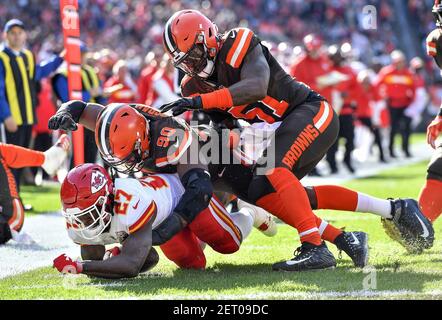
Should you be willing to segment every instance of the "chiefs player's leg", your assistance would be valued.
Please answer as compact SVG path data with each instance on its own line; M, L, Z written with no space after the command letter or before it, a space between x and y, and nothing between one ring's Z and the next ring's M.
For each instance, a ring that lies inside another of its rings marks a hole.
M0 157L0 245L6 242L12 238L11 230L18 232L21 230L24 220L24 211L23 206L18 194L14 177L5 160Z
M192 231L187 227L177 234L171 239L165 243L160 246L161 249L167 258L175 263L178 267L188 269L204 269L206 265L206 259L202 248L201 243Z
M437 149L431 160L427 170L427 179L420 193L419 198L419 203L424 214L432 223L439 217L442 212L442 148L442 144L440 144Z
M197 216L188 227L200 240L208 244L213 249L218 252L225 254L235 253L240 247L242 241L250 232L253 226L253 217L246 212L240 212L229 214L216 196L213 196L208 207L200 213Z

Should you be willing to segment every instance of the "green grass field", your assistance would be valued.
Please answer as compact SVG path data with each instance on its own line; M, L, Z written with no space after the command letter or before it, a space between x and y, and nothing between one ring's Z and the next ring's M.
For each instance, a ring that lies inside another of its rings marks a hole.
M414 256L407 254L403 248L389 239L383 231L378 217L369 214L323 211L319 215L339 227L344 227L348 230L360 230L370 234L370 262L372 273L354 268L349 258L343 254L342 259L338 259L338 267L333 270L299 273L280 273L271 271L271 264L280 260L290 258L294 250L299 244L297 233L284 225L279 225L279 233L274 238L268 238L254 230L237 253L230 255L220 255L207 248L207 270L203 271L180 270L162 256L159 265L152 271L134 279L113 281L91 279L85 276L62 276L54 269L47 267L0 280L0 299L94 299L99 298L124 299L283 299L442 299L442 242L436 239L434 247L423 254ZM391 196L416 197L424 180L426 162L398 169L392 170L371 178L351 181L345 185L363 192L385 198ZM436 236L442 231L442 224L440 220L435 224ZM368 276L371 280L371 290L363 290ZM338 253L334 245L329 246L338 258Z

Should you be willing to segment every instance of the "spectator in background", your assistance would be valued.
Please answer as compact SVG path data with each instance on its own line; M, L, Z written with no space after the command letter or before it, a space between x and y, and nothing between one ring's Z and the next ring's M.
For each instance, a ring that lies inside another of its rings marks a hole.
M329 73L331 69L331 63L326 55L323 51L323 43L320 37L314 34L306 35L303 40L304 48L305 52L300 55L295 61L290 70L290 74L298 80L310 86L312 89L320 94L330 102L332 102L331 86L325 84L320 82L320 77Z
M342 106L338 112L340 125L338 138L334 144L330 148L327 153L326 159L330 166L331 173L338 173L338 168L336 162L336 155L339 145L340 138L345 138L345 150L343 162L347 168L353 174L355 171L352 161L352 153L354 149L355 127L355 113L357 105L356 90L357 92L357 78L355 73L350 66L347 65L347 61L351 52L351 46L347 43L340 46L334 45L329 47L328 52L329 59L332 63L332 70L335 78L339 78L342 80L333 87L338 93L342 102Z
M415 85L416 89L415 96L413 101L410 105L405 111L406 116L412 119L412 128L416 128L419 123L422 119L422 114L429 100L429 95L427 91L425 82L424 73L424 63L422 59L418 57L414 57L410 62L410 69L414 76Z
M148 95L151 89L152 81L152 77L158 69L159 64L160 60L158 53L155 53L155 51L150 51L145 58L145 66L140 75L138 82L138 103L142 104L146 104L147 98L148 100Z
M82 100L86 102L95 102L103 105L107 105L107 101L103 94L101 83L98 76L98 70L87 64L87 54L88 50L85 44L83 42L80 47L82 64L81 68L82 88ZM67 71L66 67L62 67L54 76L52 80L52 84L54 92L59 101L62 103L69 101L69 96L67 75ZM94 132L86 129L84 132L84 149L85 163L95 163L97 155L97 147L95 143L95 139Z
M382 141L380 132L378 119L374 119L376 109L379 98L376 88L373 84L375 76L374 72L371 70L363 70L358 73L357 78L358 85L356 94L357 104L356 116L359 122L370 130L374 137L374 141L378 148L379 152L379 161L385 163L386 159L384 153ZM375 116L379 118L379 114Z
M151 86L149 92L147 96L146 104L155 107L155 108L179 99L178 95L174 92L174 81L175 69L173 65L169 60L169 56L166 54L164 54L161 62L158 69L152 77L152 81Z
M386 100L389 112L391 124L389 147L390 157L395 158L394 143L395 136L400 133L402 137L402 149L406 157L411 157L409 149L409 140L411 132L411 118L405 115L405 111L413 101L415 97L416 85L414 76L408 68L406 59L404 53L398 50L394 50L390 56L392 63L380 70L376 84L380 93Z
M107 80L104 84L104 95L108 97L108 103L133 103L136 101L137 87L129 74L126 62L123 60L118 60L113 67L113 76Z
M47 61L36 64L34 56L32 52L25 48L27 35L23 22L17 19L12 19L5 24L3 36L5 41L4 46L0 52L0 122L4 122L6 129L6 141L7 143L28 148L30 143L33 125L37 122L35 110L37 103L36 83L41 79L48 76L62 64L63 60L64 52L57 56ZM20 185L20 180L22 169L14 169L13 172L18 190Z

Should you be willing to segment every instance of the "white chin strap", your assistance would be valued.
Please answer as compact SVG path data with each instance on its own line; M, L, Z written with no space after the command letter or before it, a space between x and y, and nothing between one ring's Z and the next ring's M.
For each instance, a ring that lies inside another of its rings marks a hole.
M205 68L199 73L198 72L198 76L205 79L212 75L215 66L214 61L207 59L207 64Z

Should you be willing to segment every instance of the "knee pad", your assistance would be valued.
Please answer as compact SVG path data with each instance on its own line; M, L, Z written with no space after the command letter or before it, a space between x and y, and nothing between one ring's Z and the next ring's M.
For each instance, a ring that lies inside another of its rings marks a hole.
M268 176L262 175L257 175L255 176L254 176L249 186L248 191L248 198L254 203L256 203L259 199L268 194L275 192L275 190L270 182L267 177Z
M305 190L307 194L312 210L316 210L318 206L317 198L316 193L314 187L310 186L306 186L308 187L304 187Z
M0 245L4 244L7 242L11 239L12 239L12 234L8 223L0 214Z
M436 180L442 182L442 157L439 157L434 160L435 161L432 160L429 165L427 171L427 179Z

